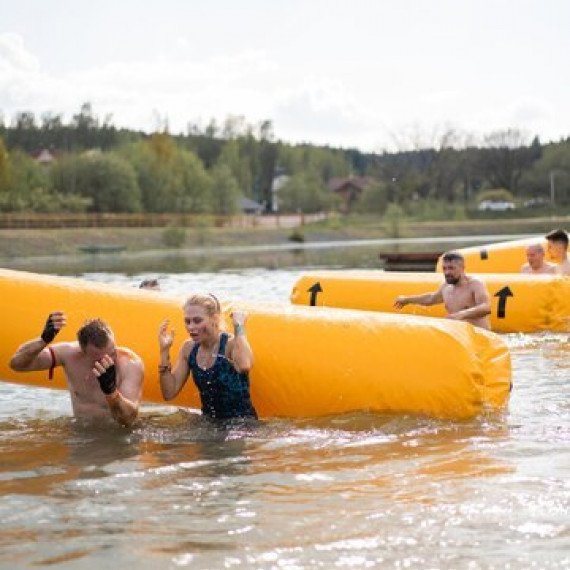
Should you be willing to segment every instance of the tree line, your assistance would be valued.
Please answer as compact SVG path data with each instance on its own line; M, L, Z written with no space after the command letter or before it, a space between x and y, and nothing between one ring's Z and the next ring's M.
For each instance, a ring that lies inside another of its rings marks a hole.
M529 142L520 131L513 129L491 133L477 143L461 141L454 130L445 131L430 147L387 153L364 153L356 149L338 149L308 144L294 145L275 139L271 120L252 125L240 116L229 116L219 125L214 119L204 127L190 123L185 134L169 134L167 124L152 134L114 127L111 115L99 119L88 102L67 123L58 115L49 113L37 118L30 112L19 112L7 126L0 116L0 211L73 212L167 212L233 214L239 211L241 197L247 197L271 209L273 201L272 188L276 174L287 175L279 192L279 210L283 212L311 212L343 208L340 199L331 192L328 185L331 179L353 176L365 177L367 184L359 199L351 206L356 210L381 214L395 207L408 214L436 215L436 210L457 211L472 207L486 192L499 190L516 201L534 200L537 205L554 198L557 206L570 206L570 138L542 145L537 136ZM33 157L40 149L48 149L56 160L42 165Z

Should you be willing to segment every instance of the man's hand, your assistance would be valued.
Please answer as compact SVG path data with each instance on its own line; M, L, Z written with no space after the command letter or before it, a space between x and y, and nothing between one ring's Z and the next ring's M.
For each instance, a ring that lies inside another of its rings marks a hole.
M65 326L66 322L66 318L64 313L59 311L51 312L47 319L42 333L41 334L41 339L47 344L51 343L60 330Z
M398 296L395 300L393 307L399 310L403 308L404 306L408 304L408 301L406 296Z
M106 355L101 360L96 362L92 371L99 383L100 387L104 394L109 395L116 391L116 368L114 363L110 356Z

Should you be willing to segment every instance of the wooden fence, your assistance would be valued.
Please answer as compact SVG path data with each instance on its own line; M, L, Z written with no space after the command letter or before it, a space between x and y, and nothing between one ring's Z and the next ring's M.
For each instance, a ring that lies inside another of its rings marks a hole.
M221 227L252 228L257 227L274 228L278 227L289 228L296 227L311 222L323 220L327 215L323 213L311 214L218 216L169 213L159 214L77 213L46 214L40 213L0 213L0 229L83 228L91 227L95 228L114 227L164 227L168 226L185 227Z

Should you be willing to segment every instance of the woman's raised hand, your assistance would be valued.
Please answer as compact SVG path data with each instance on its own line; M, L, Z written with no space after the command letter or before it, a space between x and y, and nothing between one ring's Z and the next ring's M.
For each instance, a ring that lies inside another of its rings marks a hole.
M169 320L164 320L161 324L159 328L158 340L159 342L160 350L169 350L173 343L175 332L174 330L168 330Z

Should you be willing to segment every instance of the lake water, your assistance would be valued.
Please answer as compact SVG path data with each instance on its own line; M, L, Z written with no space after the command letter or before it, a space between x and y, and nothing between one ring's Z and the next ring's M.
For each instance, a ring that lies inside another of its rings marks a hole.
M314 568L473 569L570 568L570 350L567 334L514 335L504 336L513 353L514 387L509 407L503 414L466 421L441 421L420 417L360 413L322 418L266 420L257 426L217 429L201 420L195 412L166 406L143 406L139 425L131 431L112 426L86 427L73 422L67 393L0 383L0 506L1 568L203 568L310 569ZM215 292L220 298L287 302L292 286L303 269L253 269L207 273L159 273L163 289L176 294L199 290ZM84 273L87 279L136 287L141 279L158 273Z

